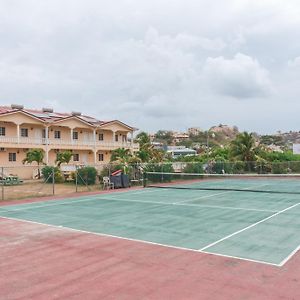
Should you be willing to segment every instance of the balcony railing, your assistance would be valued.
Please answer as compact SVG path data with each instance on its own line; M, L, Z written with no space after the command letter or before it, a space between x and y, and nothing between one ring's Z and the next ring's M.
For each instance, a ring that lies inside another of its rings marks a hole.
M48 144L46 138L36 138L18 137L20 138L14 137L10 137L0 136L0 147L5 147L5 144L26 145L26 148L30 146L35 147L38 145L42 145L57 146L67 146L71 148L75 148L87 146L88 147L94 147L96 144L96 147L102 147L108 149L125 148L129 148L138 149L139 145L135 143L125 142L114 142L96 141L96 143L92 140L80 141L82 140L76 140L54 139L48 139Z

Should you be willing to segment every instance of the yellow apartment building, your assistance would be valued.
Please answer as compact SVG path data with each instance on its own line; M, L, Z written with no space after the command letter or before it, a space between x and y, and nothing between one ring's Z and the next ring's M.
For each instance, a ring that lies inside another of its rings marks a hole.
M72 150L73 155L71 163L81 165L94 165L106 163L110 161L111 152L115 149L120 148L124 148L129 149L133 152L138 150L138 144L133 143L133 133L137 129L117 120L107 121L101 121L92 117L83 115L79 112L65 113L58 113L48 108L44 108L40 110L27 109L20 105L11 105L10 107L4 106L0 106L0 166L7 167L13 167L22 166L22 161L25 157L28 150L34 148L42 149L45 154L45 163L49 165L54 165L58 151Z

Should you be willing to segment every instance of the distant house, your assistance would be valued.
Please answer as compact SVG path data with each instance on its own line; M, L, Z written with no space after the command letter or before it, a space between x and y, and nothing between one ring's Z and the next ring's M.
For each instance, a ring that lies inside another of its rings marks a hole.
M187 148L184 146L167 146L165 150L166 150L166 152L171 154L173 158L175 158L179 156L194 155L198 154L197 153L196 150L188 148Z
M201 133L202 132L204 131L200 128L198 127L190 127L192 128L188 128L188 134L191 135L197 135Z

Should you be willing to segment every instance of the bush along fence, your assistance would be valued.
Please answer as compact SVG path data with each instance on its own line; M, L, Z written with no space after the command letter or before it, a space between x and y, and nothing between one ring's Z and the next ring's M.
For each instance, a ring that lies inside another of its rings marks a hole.
M4 200L34 197L39 197L51 195L62 195L70 193L88 191L94 191L102 189L103 177L109 176L119 169L129 177L130 185L143 185L143 173L148 172L179 173L192 173L203 174L207 173L216 174L300 174L300 161L274 162L268 162L262 161L249 162L237 161L233 162L225 161L191 162L175 162L153 163L119 164L115 163L87 166L63 165L59 166L42 166L38 172L38 166L30 166L0 167L0 199Z

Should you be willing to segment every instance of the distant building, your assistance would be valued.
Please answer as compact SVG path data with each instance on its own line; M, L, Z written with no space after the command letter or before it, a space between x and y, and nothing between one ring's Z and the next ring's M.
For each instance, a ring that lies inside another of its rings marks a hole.
M188 134L191 135L198 135L202 132L204 131L198 127L190 127L192 128L188 128Z
M300 154L300 144L293 144L293 154Z
M187 148L184 146L167 146L165 150L166 150L166 152L171 154L173 158L175 158L179 156L184 156L189 155L189 156L198 154L197 153L196 150L188 148Z
M181 141L189 139L189 134L185 133L175 132L173 132L173 142L178 143L176 142L181 142Z

